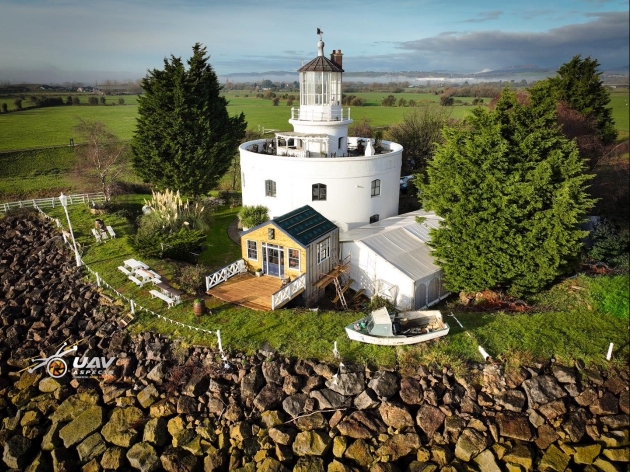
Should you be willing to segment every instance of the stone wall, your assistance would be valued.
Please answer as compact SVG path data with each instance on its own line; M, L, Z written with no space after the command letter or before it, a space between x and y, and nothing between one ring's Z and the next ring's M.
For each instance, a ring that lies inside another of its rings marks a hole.
M50 225L36 218L6 218L0 221L0 367L0 445L3 451L0 468L34 471L164 470L171 471L217 470L306 471L430 471L627 470L630 459L628 374L624 371L607 371L547 364L505 372L499 364L473 364L465 376L456 375L449 370L416 366L396 371L372 371L361 366L331 366L314 361L286 359L265 345L253 356L233 352L226 363L212 349L195 347L151 333L131 337L115 325L121 309L83 280L61 239ZM65 341L71 344L82 339L76 355L117 358L107 374L99 378L77 379L68 374L56 381L41 370L19 372L30 365L29 358L50 355Z

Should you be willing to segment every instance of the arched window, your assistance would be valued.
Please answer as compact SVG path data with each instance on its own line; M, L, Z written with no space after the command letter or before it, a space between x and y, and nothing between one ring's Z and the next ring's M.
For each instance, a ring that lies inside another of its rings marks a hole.
M312 201L325 201L326 199L326 185L324 184L318 183L312 185Z
M266 180L265 183L265 195L269 197L276 197L276 182L272 180Z

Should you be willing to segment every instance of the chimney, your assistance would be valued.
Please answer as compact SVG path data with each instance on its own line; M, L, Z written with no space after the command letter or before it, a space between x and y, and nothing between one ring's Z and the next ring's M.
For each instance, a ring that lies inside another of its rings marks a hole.
M341 50L333 50L333 52L331 54L331 61L335 62L341 69L342 65L342 55Z

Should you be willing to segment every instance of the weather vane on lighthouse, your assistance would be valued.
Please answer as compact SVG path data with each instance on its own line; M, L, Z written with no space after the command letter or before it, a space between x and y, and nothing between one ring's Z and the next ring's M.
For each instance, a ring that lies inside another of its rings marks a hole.
M322 36L324 32L319 28L317 28L317 33L320 37L320 40L322 40Z

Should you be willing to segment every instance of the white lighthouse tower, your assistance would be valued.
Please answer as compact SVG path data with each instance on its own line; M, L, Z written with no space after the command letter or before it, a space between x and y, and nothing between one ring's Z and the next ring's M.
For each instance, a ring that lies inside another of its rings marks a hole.
M344 230L353 228L398 214L399 184L403 147L393 142L380 141L375 152L373 140L365 137L348 137L348 127L352 122L350 108L342 108L342 50L333 50L329 59L325 57L322 33L319 29L318 56L299 69L300 107L291 109L290 123L295 131L276 132L274 138L247 142L240 146L243 205L265 205L271 218L282 215L302 206L309 205Z
M323 33L318 29L320 39L317 44L318 50L317 57L299 69L300 99L300 106L297 110L292 107L289 123L293 125L295 133L302 136L305 146L305 150L318 156L331 157L347 155L347 145L348 127L353 121L350 117L350 108L346 109L345 115L342 106L342 57L341 50L333 51L329 60L324 55L324 43L321 37ZM317 135L326 135L325 139L318 139Z

